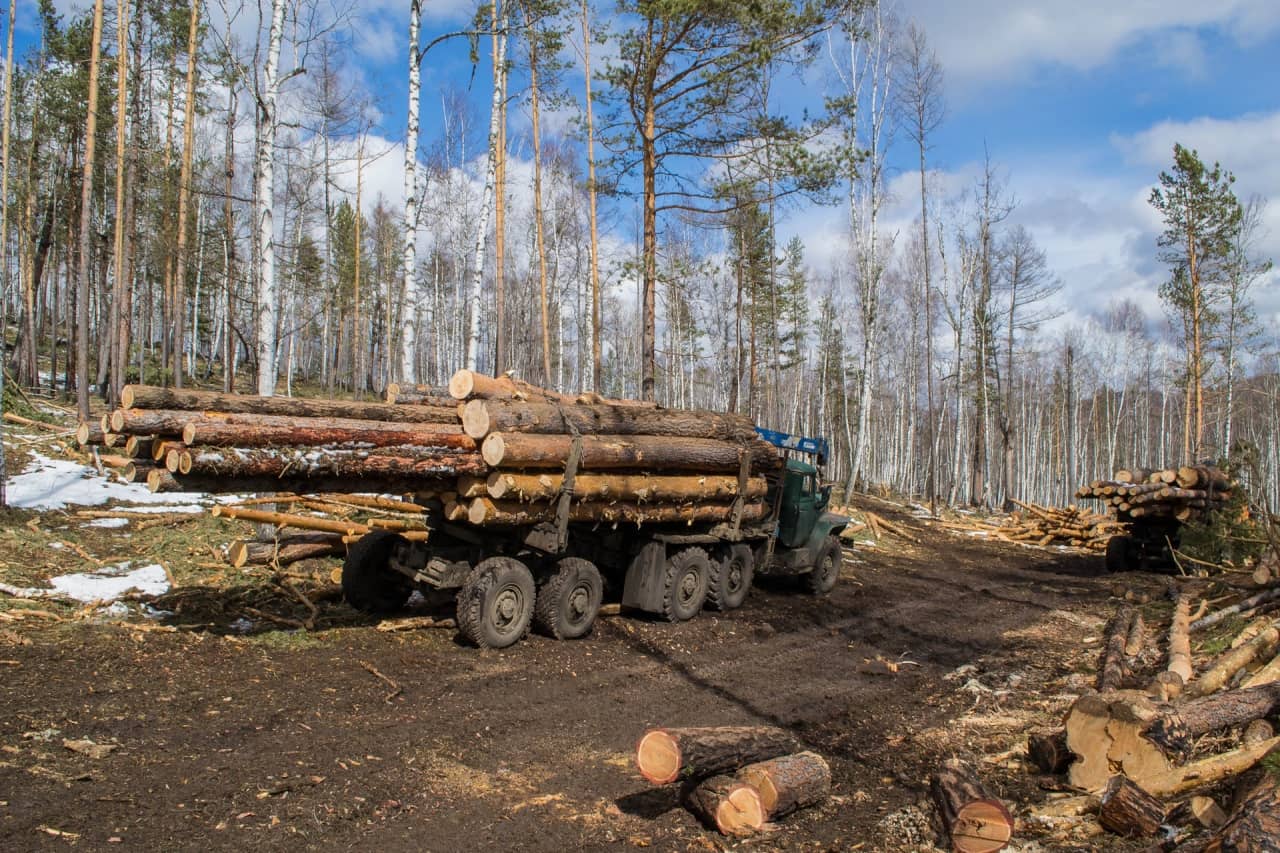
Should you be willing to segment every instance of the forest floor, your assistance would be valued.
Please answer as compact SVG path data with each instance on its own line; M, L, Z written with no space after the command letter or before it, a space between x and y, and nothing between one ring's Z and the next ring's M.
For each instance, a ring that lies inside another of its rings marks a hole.
M343 604L329 576L337 560L296 564L285 577L264 568L237 571L215 561L217 547L242 532L203 514L136 531L134 521L106 528L67 510L11 510L0 516L0 582L45 587L53 576L127 562L159 564L173 589L145 603L126 599L108 608L0 598L0 849L417 850L932 850L928 777L947 756L970 757L992 790L1017 807L1045 800L1047 786L1021 757L1029 728L1055 725L1075 694L1092 682L1104 622L1120 587L1149 594L1157 611L1166 579L1148 575L1100 576L1102 557L983 540L928 525L908 508L867 498L867 507L914 533L917 542L888 538L847 548L842 580L828 597L813 598L783 586L760 586L740 610L673 625L625 616L602 619L587 640L560 643L537 635L500 653L466 647L449 628L389 633ZM790 816L756 839L729 840L705 829L677 803L675 790L650 788L634 769L632 749L646 726L769 724L787 727L833 765L833 797L824 805ZM1014 850L1097 849L1100 839L1062 837L1021 819ZM319 609L310 632L277 621L307 617L305 598Z

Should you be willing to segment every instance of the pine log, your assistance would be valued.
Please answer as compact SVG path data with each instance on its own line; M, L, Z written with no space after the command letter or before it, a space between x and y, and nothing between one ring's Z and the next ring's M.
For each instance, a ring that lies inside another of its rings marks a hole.
M675 502L717 500L732 500L738 493L737 476L611 475L582 474L575 478L573 496L578 500L665 501ZM557 473L525 474L498 471L490 474L485 485L486 491L478 495L462 495L466 497L488 496L497 499L532 501L553 499L559 495L563 478ZM751 477L744 495L748 499L760 499L767 493L767 482L762 477Z
M680 523L727 521L731 517L732 505L707 503L687 504L587 502L570 504L569 520L577 522ZM553 519L556 513L555 504L550 502L527 504L516 502L494 501L487 498L474 498L469 505L466 518L474 525L519 526L534 524ZM755 521L765 516L765 506L761 503L750 503L743 506L742 521Z
M1214 467L1199 465L1181 466L1176 473L1176 481L1182 488L1197 488L1223 490L1230 487L1230 481L1226 474L1219 469Z
M112 432L105 432L102 437L101 445L105 447L110 448L121 446L125 443L126 438L118 433Z
M1068 748L1077 757L1068 770L1068 781L1075 787L1090 792L1100 792L1115 773L1120 772L1138 781L1167 770L1173 765L1162 748L1144 736L1144 732L1153 719L1163 716L1165 710L1137 691L1118 691L1110 695L1087 694L1078 698L1068 710L1064 723Z
M150 492L157 493L183 492L189 490L177 481L171 472L163 468L157 467L150 470L147 474L146 481Z
M799 744L791 733L783 729L766 726L727 726L723 727L660 728L648 730L636 745L636 764L643 777L653 784L662 785L681 779L694 780L734 771L744 766L799 751Z
M93 444L99 444L103 443L104 431L100 424L95 424L88 421L82 421L78 426L76 433L76 441L82 446L87 446Z
M1167 671L1173 672L1180 676L1184 685L1190 682L1193 676L1189 637L1190 623L1190 598L1185 595L1179 595L1176 600L1174 614L1169 631Z
M1148 837L1156 834L1166 818L1166 811L1162 803L1137 784L1122 775L1115 775L1109 781L1101 796L1099 811L1099 821L1104 828L1113 833L1125 837Z
M759 830L765 822L765 812L761 804L760 794L750 784L728 776L719 775L703 780L698 784L690 786L681 794L687 808L709 826L726 835L742 836L751 834Z
M952 850L962 853L993 853L1004 848L1012 837L1014 822L1008 810L1000 800L991 797L969 768L956 759L951 759L930 779L930 791Z
M403 385L395 383L391 383L386 387L385 400L388 404L410 405L427 405L444 407L449 406L456 407L458 403L448 392L448 387L423 385Z
M1259 616L1246 625L1233 639L1230 646L1231 649L1235 649L1249 642L1262 632L1273 625L1273 619L1268 616Z
M204 421L188 422L182 432L182 440L189 445L231 446L242 448L275 446L339 447L348 445L384 447L403 445L459 449L472 451L476 449L475 441L462 433L459 427L448 424L388 424L350 419L280 418L288 423L242 423L238 417L234 422L218 421Z
M1125 677L1125 647L1134 613L1133 607L1124 606L1117 610L1106 630L1102 657L1098 668L1097 689L1104 693L1119 689Z
M364 534L372 530L369 526L361 523L331 519L226 506L214 506L210 511L212 516L272 525L279 527L289 527L347 535Z
M1149 696L1159 701L1170 701L1179 697L1183 691L1183 683L1181 677L1175 673L1166 670L1158 673L1154 676L1147 689Z
M1187 695L1191 697L1207 696L1223 687L1235 674L1272 649L1280 642L1280 628L1272 625L1244 644L1223 654L1206 669L1189 687Z
M487 478L467 476L459 478L455 492L454 499L462 498L468 500L479 497L485 497L490 495L487 486ZM559 492L546 495L547 498L551 497Z
M478 454L446 449L398 446L371 450L319 450L308 448L227 449L203 447L182 451L179 472L228 477L275 477L308 478L312 477L391 478L442 478L482 472L485 468Z
M1256 719L1249 723L1245 728L1241 736L1241 745L1246 746L1253 746L1275 736L1275 730L1271 723L1264 719Z
M1264 758L1280 744L1280 736L1255 745L1216 755L1172 769L1164 773L1143 780L1143 786L1153 795L1159 797L1176 796L1239 774L1252 767Z
M1272 660L1250 676L1243 682L1242 687L1248 688L1269 685L1280 682L1280 654L1277 654Z
M286 397L265 397L127 384L121 391L121 406L125 409L165 409L198 412L236 413L312 417L334 417L397 422L457 422L457 408L422 406L400 406L385 403L321 400Z
M126 455L139 459L151 459L151 455L155 438L148 436L140 436L132 435L127 438L124 448Z
M759 792L761 805L767 820L774 820L800 809L821 803L829 796L832 778L829 764L819 755L810 750L747 765L737 772L736 778L750 785Z
M1249 795L1245 798L1205 849L1205 853L1277 853L1280 849L1280 787L1275 776L1269 775L1263 777Z
M468 400L473 398L494 399L535 400L539 401L567 403L573 401L572 397L541 388L510 376L493 377L474 371L463 369L454 373L448 384L448 392L456 400Z
M128 483L135 483L133 482L145 483L151 471L158 467L153 463L136 460L122 467L119 473L123 482Z
M1199 825L1207 829L1216 829L1226 822L1227 816L1214 799L1204 796L1191 797L1187 804L1192 816Z
M163 464L167 458L169 452L173 450L181 451L186 449L186 445L179 441L165 440L161 438L157 438L153 443L151 457L155 462Z
M340 493L322 493L315 495L317 499L354 506L391 511L415 514L424 513L428 508L420 502L417 502L375 495Z
M227 553L228 562L234 567L240 568L246 565L285 565L302 560L346 553L340 534L316 533L285 537L275 542L237 541L230 546Z
M1133 613L1124 647L1124 653L1127 658L1134 658L1140 654L1145 643L1145 623L1141 613L1135 609Z
M208 418L204 413L181 410L159 409L126 409L120 408L109 414L110 425L113 432L129 435L154 436L175 439L180 438L185 427L188 423L204 421Z
M1032 732L1028 737L1028 756L1032 763L1044 773L1056 775L1066 772L1074 758L1067 745L1066 733L1063 729L1046 732Z
M772 446L759 439L741 445L712 439L701 439L637 436L583 436L580 466L586 470L627 468L657 470L687 470L703 472L736 472L740 467L739 452L748 453L754 471L772 470L781 466L781 458ZM483 460L492 467L517 468L563 468L573 442L569 435L538 435L515 433L491 433L482 444Z
M752 423L745 416L708 411L652 408L638 406L576 405L477 399L466 403L462 413L462 425L467 434L479 440L494 432L546 434L571 434L575 429L583 435L641 435L749 441L757 437Z

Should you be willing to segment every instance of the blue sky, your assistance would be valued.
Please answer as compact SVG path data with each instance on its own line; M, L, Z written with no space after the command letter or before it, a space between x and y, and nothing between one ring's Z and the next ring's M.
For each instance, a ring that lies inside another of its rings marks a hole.
M972 185L985 152L989 152L1020 206L1012 219L1027 226L1047 252L1050 266L1064 280L1062 323L1081 322L1121 296L1139 301L1155 321L1162 316L1155 290L1166 273L1155 259L1155 238L1161 223L1145 201L1159 171L1169 164L1174 141L1197 148L1206 161L1219 160L1236 174L1238 194L1272 198L1263 252L1280 260L1280 61L1280 2L1269 0L1075 0L885 0L901 18L913 18L926 30L946 73L947 120L938 133L931 161L941 190L955 194ZM348 64L374 95L382 117L378 142L390 149L367 177L371 198L380 192L395 203L402 198L401 154L394 149L403 139L407 5L403 0L369 0L358 4ZM481 154L489 83L488 43L473 77L463 42L433 51L423 66L423 146L440 132L440 87L470 85L475 158ZM836 207L794 210L781 232L804 236L815 268L834 262L847 216ZM897 192L887 216L888 227L905 232L915 215L913 153L900 147L891 153L891 188ZM476 6L471 0L425 0L423 41L467 25ZM1273 278L1256 298L1272 325L1280 328L1280 289ZM247 42L255 36L257 12L241 14L233 26ZM512 140L517 147L528 120L517 110L512 113ZM19 31L34 20L34 0L23 0ZM212 20L219 18L220 0L204 0ZM791 83L798 99L815 91L812 78L807 88ZM571 72L566 84L580 93L581 76ZM60 8L86 7L80 0L58 0ZM564 116L550 115L546 121L553 129ZM601 48L592 52L598 68Z

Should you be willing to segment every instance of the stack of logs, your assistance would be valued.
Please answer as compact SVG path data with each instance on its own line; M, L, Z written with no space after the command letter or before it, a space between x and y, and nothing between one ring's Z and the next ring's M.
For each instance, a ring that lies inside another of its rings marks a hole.
M824 802L831 792L831 771L825 759L813 752L804 750L792 734L784 729L764 726L728 726L724 727L657 728L647 731L637 744L635 761L642 776L655 786L681 782L680 797L685 806L709 826L726 835L744 836L759 832L766 824L800 809Z
M1162 518L1185 522L1201 518L1209 512L1222 506L1230 496L1231 482L1225 473L1216 467L1201 465L1191 465L1152 471L1145 469L1124 469L1116 471L1113 480L1098 480L1077 490L1076 498L1101 500L1121 523L1144 518Z
M1273 767L1253 769L1264 759L1280 752L1273 721L1280 710L1280 623L1269 610L1280 598L1278 586L1206 615L1192 613L1190 597L1177 594L1163 656L1148 646L1148 630L1140 613L1124 605L1106 628L1095 692L1085 693L1071 705L1061 730L1032 734L1028 746L1029 757L1044 773L1065 773L1067 784L1087 793L1049 803L1033 812L1043 817L1095 814L1104 829L1123 836L1144 837L1173 833L1199 850L1271 850L1280 833L1280 776ZM1212 632L1218 645L1231 646L1195 667L1191 640L1197 632ZM1153 672L1143 661L1160 659L1162 668ZM1234 803L1208 796L1218 791L1231 798L1234 789ZM1222 629L1242 624L1239 630Z
M561 491L571 491L570 522L728 522L735 512L746 523L765 516L763 474L782 463L776 451L756 435L750 421L738 415L662 408L639 402L560 394L508 377L496 378L465 370L454 375L447 389L391 386L383 403L254 396L128 385L121 394L121 408L105 415L99 424L81 423L78 434L81 445L100 445L120 451L101 457L117 464L125 481L146 481L151 491L260 492L313 495L319 492L408 493L416 506L434 505L451 521L466 520L478 525L526 525L554 519ZM564 470L575 453L578 461L571 489L565 489ZM360 532L322 528L321 532L355 535Z
M1123 529L1123 525L1114 519L1071 505L1064 508L1053 508L1015 501L1021 509L1008 516L996 530L998 538L1019 542L1029 542L1042 546L1057 544L1099 551L1104 551L1110 537Z

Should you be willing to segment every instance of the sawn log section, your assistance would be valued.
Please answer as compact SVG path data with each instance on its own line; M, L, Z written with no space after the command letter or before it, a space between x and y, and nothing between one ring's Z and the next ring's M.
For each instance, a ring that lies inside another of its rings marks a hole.
M791 733L783 729L765 726L660 728L647 731L637 745L636 764L643 777L654 784L662 785L678 780L696 780L735 770L743 766L799 751L800 745Z
M583 436L581 466L586 469L624 469L677 470L725 473L739 469L741 451L749 454L753 471L771 470L781 466L782 460L772 446L761 440L753 440L747 445L707 439L636 436ZM484 441L481 449L485 462L495 468L563 468L574 440L569 435L538 435L514 433L492 433Z

